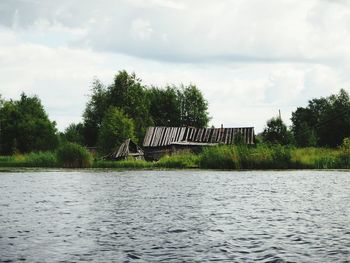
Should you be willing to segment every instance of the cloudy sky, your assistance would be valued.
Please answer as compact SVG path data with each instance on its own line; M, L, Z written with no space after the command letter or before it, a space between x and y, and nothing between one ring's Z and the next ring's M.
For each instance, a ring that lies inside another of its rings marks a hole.
M17 99L22 91L40 97L51 119L56 120L58 128L62 131L70 122L79 122L90 92L92 80L96 77L108 85L119 70L125 69L138 75L144 83L162 86L168 84L196 84L203 92L208 101L213 126L255 126L258 132L262 130L267 119L278 114L280 108L283 119L289 124L291 112L299 106L305 106L312 97L328 96L341 88L350 91L350 1L346 0L124 0L62 0L58 1L42 0L0 0L0 93L3 97Z

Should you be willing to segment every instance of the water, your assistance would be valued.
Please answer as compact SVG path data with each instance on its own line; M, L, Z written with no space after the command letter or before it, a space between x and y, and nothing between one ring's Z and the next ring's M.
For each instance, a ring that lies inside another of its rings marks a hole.
M83 261L106 262L204 262L208 261L231 262L350 262L350 173L330 171L249 172L189 171L72 172L46 172L0 173L0 262L70 262Z

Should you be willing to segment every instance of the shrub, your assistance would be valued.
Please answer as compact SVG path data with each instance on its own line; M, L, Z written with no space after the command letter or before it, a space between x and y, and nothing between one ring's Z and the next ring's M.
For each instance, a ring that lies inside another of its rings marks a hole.
M169 155L164 156L156 163L154 164L158 167L167 168L197 168L199 164L199 156L193 153L189 152L185 152L181 153L175 154L169 156Z
M24 156L24 161L27 167L57 167L57 160L56 155L52 152L33 152Z
M214 169L239 169L240 167L240 161L235 147L224 145L226 146L220 146L208 147L204 149L200 156L200 159L199 164L201 168Z
M86 168L91 167L93 160L91 153L84 147L74 143L67 143L63 145L57 150L57 158L60 165L66 168Z

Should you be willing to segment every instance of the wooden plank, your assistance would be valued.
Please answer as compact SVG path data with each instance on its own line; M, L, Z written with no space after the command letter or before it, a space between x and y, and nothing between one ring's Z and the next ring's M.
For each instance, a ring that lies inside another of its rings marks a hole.
M152 146L159 146L157 145L159 138L160 127L157 127L154 135Z
M201 139L200 138L201 129L198 129L197 132L195 139L196 143L197 142Z
M170 145L171 143L171 135L173 128L174 127L168 127L168 132L167 136L166 145Z
M228 144L228 135L229 129L225 128L224 131L224 137L223 142L226 144Z
M144 146L148 146L148 140L150 133L150 129L151 131L152 127L149 127L146 132L142 145Z
M171 143L174 142L175 136L175 132L176 132L175 128L172 128L171 133L171 134L170 138L171 136L170 141Z
M165 131L164 132L162 141L161 145L164 146L168 145L167 144L167 139L168 131L168 127L165 127Z
M181 127L181 131L179 141L184 141L184 136L186 128L185 127Z
M166 137L167 127L163 127L162 132L161 141L160 142L160 146L164 146L165 145L165 141Z
M206 129L204 128L201 129L201 134L199 140L201 142L203 142L203 140L205 132Z
M189 133L187 139L187 141L191 141L191 137L193 132L193 129L191 128L187 128L189 129Z
M192 141L195 141L196 136L198 132L198 129L194 128L194 130L192 136Z
M217 133L217 129L214 128L211 136L210 142L212 143L216 142Z
M213 134L213 130L214 129L210 128L208 130L207 138L206 136L206 141L205 142L209 143L211 138L212 132Z
M180 138L181 128L180 127L176 127L176 132L175 141L177 142L181 141L178 139Z
M163 127L159 127L158 131L157 136L156 146L160 146L161 136L163 131Z
M154 142L155 135L156 133L157 127L154 127L150 141L149 146L153 146Z

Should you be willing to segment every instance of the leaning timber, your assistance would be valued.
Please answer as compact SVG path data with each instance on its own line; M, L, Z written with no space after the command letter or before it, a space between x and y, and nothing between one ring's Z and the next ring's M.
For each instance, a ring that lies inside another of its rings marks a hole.
M145 153L145 158L149 160L158 160L161 156L187 150L194 152L200 152L203 147L221 144L234 144L238 142L250 145L254 144L254 138L255 136L253 127L225 128L206 128L184 127L149 127L144 138L143 145Z

